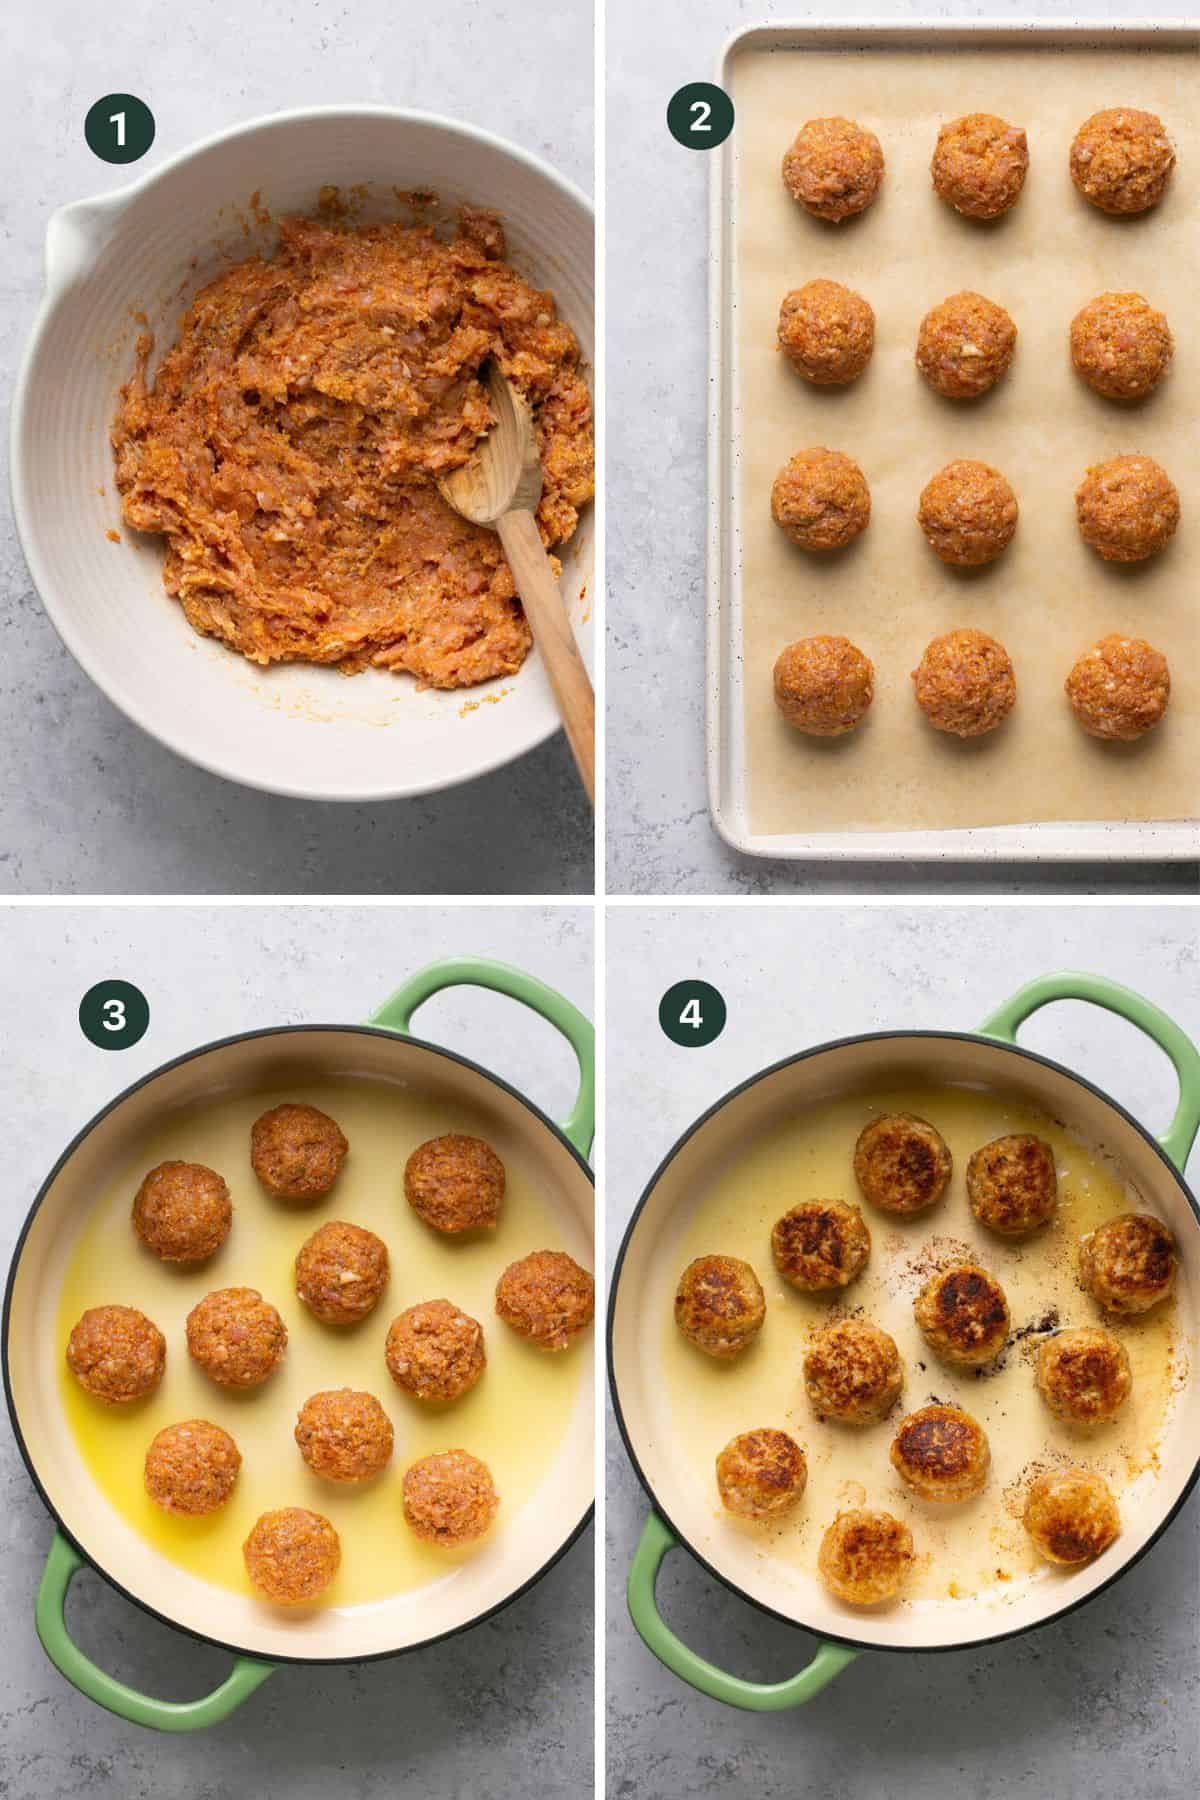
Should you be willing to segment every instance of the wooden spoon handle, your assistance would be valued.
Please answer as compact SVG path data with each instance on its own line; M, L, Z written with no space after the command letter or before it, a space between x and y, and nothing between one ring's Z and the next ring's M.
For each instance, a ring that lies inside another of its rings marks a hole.
M558 585L555 580L532 512L514 509L497 519L497 529L536 643L544 663L589 802L594 803L594 693L575 640Z

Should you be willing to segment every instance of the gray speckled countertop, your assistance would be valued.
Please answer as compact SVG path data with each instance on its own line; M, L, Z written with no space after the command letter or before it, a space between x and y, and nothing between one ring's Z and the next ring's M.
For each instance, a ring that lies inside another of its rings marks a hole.
M573 1800L590 1791L593 1741L592 1534L590 1528L545 1578L492 1620L427 1651L359 1667L281 1669L227 1724L193 1735L165 1736L118 1721L77 1694L47 1661L34 1634L33 1604L52 1530L30 1482L3 1414L0 1429L0 1791L5 1800L287 1800L378 1800L401 1793L436 1800L506 1800L532 1790L552 1800ZM4 1268L32 1196L64 1144L101 1104L156 1065L210 1038L263 1024L362 1019L425 961L460 952L498 956L536 973L592 1014L592 922L588 907L457 909L452 911L232 907L216 909L5 908L0 957L0 1009L8 1020L36 1021L35 1036L10 1030L0 1081L6 1148L0 1251ZM574 1058L546 1024L494 994L463 988L434 999L417 1017L421 1035L477 1056L557 1117L566 1116L574 1093ZM119 1678L168 1698L197 1698L225 1677L229 1658L153 1622L93 1575L77 1577L69 1609L70 1626L84 1650ZM150 1032L129 1051L108 1054L85 1043L75 1019L79 998L94 981L117 972L141 986L152 1004Z
M185 11L134 0L107 13L97 37L95 10L81 0L20 0L10 11L0 83L0 153L7 175L0 211L5 266L0 285L0 380L7 396L38 304L46 219L63 203L111 189L220 127L291 106L344 100L408 106L458 117L507 136L547 159L587 191L592 187L592 12L587 0L568 0L538 22L538 59L555 72L517 79L522 0L446 0L410 28L401 9L373 0L352 6L317 0L200 0ZM96 690L60 642L29 581L5 501L0 526L0 763L0 891L16 893L582 893L593 889L592 821L561 734L507 769L426 799L358 807L298 802L245 790L189 766L148 738ZM107 91L132 91L146 99L157 117L157 142L133 171L102 164L85 146L81 123L90 104Z
M887 1795L896 1800L1046 1800L1050 1796L1113 1800L1184 1800L1194 1794L1200 1731L1200 1495L1194 1492L1164 1537L1125 1578L1071 1618L991 1649L947 1654L866 1654L808 1706L776 1715L745 1714L699 1696L660 1666L632 1630L623 1585L648 1506L613 1428L608 1453L608 1791L613 1800L675 1800L683 1794L849 1800ZM1033 976L1064 968L1092 969L1139 990L1200 1037L1200 953L1194 909L1186 905L1137 907L854 907L612 908L608 920L608 1251L614 1257L634 1204L661 1157L699 1113L740 1080L794 1050L840 1035L895 1027L970 1028ZM758 1680L783 1680L811 1659L813 1638L763 1615L706 1576L684 1552L668 1558L658 1592L664 1614L686 1642L718 1665ZM1047 1008L1022 1028L1021 1041L1088 1076L1153 1129L1164 1130L1175 1105L1174 1078L1164 1058L1126 1024L1073 1001ZM675 1049L658 1029L657 1002L668 984L695 976L714 983L729 1004L726 1031L707 1049Z
M667 99L686 82L714 79L720 48L734 33L754 25L810 19L1012 23L1036 17L1065 22L1187 18L1189 0L1166 0L1146 10L1124 0L959 0L851 0L821 9L780 0L664 0L652 9L627 0L609 0L607 42L609 71L607 158L608 335L608 888L615 893L1197 892L1197 865L1036 865L803 864L744 857L721 842L708 817L704 765L704 678L707 379L707 157L672 143L663 122Z

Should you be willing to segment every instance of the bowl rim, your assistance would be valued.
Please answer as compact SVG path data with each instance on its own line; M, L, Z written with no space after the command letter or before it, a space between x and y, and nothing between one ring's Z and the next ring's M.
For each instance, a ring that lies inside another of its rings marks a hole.
M337 804L370 804L421 797L466 784L514 763L552 738L562 727L556 716L549 717L544 727L479 759L468 772L417 774L415 779L404 779L405 770L418 771L421 762L396 760L396 771L381 781L360 779L353 788L319 792L288 780L247 773L221 747L195 746L170 724L149 725L118 675L100 671L85 635L61 612L54 584L38 550L33 509L27 498L23 447L30 396L44 338L71 288L54 291L43 277L43 293L18 366L10 412L9 439L9 499L17 537L36 596L65 647L94 686L142 733L182 760L236 786L295 800ZM382 120L425 127L470 140L493 153L516 162L554 188L589 220L593 234L593 286L595 277L595 205L578 185L531 151L483 127L424 110L367 103L328 103L265 114L222 128L172 153L143 175L119 187L55 207L46 221L47 231L55 218L80 206L114 218L145 193L172 179L180 169L220 146L239 139L251 139L276 129L338 119L348 121ZM587 585L594 590L594 571Z

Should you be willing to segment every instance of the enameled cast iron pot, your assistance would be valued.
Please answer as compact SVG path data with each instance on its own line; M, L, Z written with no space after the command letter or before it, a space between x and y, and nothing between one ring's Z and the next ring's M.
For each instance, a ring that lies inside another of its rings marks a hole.
M609 1313L609 1365L614 1408L625 1446L653 1506L633 1562L627 1591L633 1623L652 1652L679 1677L710 1697L750 1710L778 1710L810 1700L864 1649L946 1650L993 1642L1062 1617L1116 1579L1139 1559L1177 1513L1200 1472L1200 1382L1195 1376L1200 1330L1200 1211L1181 1174L1200 1124L1200 1052L1174 1023L1141 996L1097 976L1068 974L1046 977L1022 989L975 1033L901 1031L848 1038L800 1053L759 1073L720 1100L679 1139L646 1187L624 1237L614 1274ZM1113 1158L1146 1205L1169 1223L1179 1242L1182 1262L1176 1303L1193 1375L1172 1411L1159 1452L1161 1471L1145 1499L1123 1506L1123 1535L1098 1563L1037 1584L1001 1611L981 1600L949 1602L916 1611L853 1612L832 1600L815 1580L806 1584L804 1606L782 1612L788 1599L749 1536L715 1531L711 1504L703 1508L679 1473L694 1461L694 1446L656 1426L651 1401L657 1370L642 1348L641 1329L668 1225L690 1207L713 1167L799 1111L857 1091L914 1083L982 1086L1034 1105ZM666 1553L681 1543L721 1582L775 1617L807 1629L822 1640L811 1663L796 1676L771 1685L740 1680L696 1655L673 1633L656 1610L655 1581ZM1168 1132L1157 1141L1120 1104L1068 1069L1015 1043L1020 1023L1050 1001L1070 998L1095 1003L1135 1024L1168 1054L1180 1080L1179 1106Z
M3 1375L12 1425L29 1473L58 1526L37 1600L37 1630L50 1659L79 1691L124 1719L165 1730L185 1731L223 1720L282 1663L359 1662L417 1649L478 1623L518 1596L551 1567L585 1526L593 1504L593 1385L585 1375L568 1432L540 1489L474 1558L458 1567L453 1578L369 1607L328 1609L300 1620L208 1584L173 1564L131 1528L98 1493L75 1446L59 1398L59 1347L53 1326L64 1270L94 1194L104 1185L107 1172L154 1118L219 1094L331 1079L355 1078L397 1084L468 1106L482 1118L505 1163L524 1168L561 1222L563 1246L590 1264L593 1241L593 1189L587 1160L594 1125L594 1033L576 1007L541 982L503 963L464 958L436 963L414 976L363 1025L311 1025L250 1031L197 1049L145 1077L102 1110L65 1149L37 1195L16 1248L6 1290L2 1330ZM63 1608L71 1578L86 1563L154 1617L235 1654L234 1670L217 1690L199 1701L172 1704L135 1692L92 1663L68 1637ZM560 1126L479 1062L410 1036L411 1016L422 1003L444 989L463 984L489 988L531 1007L565 1035L579 1063L579 1086L572 1114Z

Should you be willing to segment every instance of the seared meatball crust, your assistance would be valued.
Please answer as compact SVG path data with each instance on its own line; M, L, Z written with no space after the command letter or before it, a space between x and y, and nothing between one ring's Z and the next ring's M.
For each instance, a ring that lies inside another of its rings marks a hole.
M1036 1548L1044 1558L1058 1565L1077 1566L1095 1559L1115 1541L1120 1532L1120 1514L1110 1489L1101 1476L1083 1467L1052 1470L1040 1476L1029 1489L1023 1521Z
M1077 190L1092 204L1106 213L1119 215L1142 213L1160 202L1166 192L1175 163L1175 154L1162 121L1155 114L1130 108L1112 108L1095 113L1080 126L1070 150L1070 173Z
M1166 715L1171 689L1170 671L1166 657L1143 639L1113 633L1102 638L1078 659L1067 676L1064 689L1079 725L1091 736L1106 741L1134 742L1156 728Z
M1070 325L1070 347L1074 369L1093 390L1107 398L1120 401L1139 400L1154 390L1169 370L1175 344L1166 316L1155 310L1143 296L1135 292L1105 292L1085 304L1075 316Z
M1100 1226L1080 1242L1079 1271L1084 1288L1102 1307L1121 1315L1135 1315L1147 1311L1167 1297L1174 1287L1179 1258L1176 1241L1170 1229L1160 1220L1149 1214L1126 1213Z
M260 1182L272 1195L292 1202L307 1203L321 1198L331 1190L344 1164L350 1146L336 1121L315 1107L306 1104L284 1103L261 1115L251 1129L251 1164Z
M1133 1387L1128 1355L1120 1341L1109 1332L1096 1326L1061 1330L1041 1344L1036 1363L1036 1380L1039 1393L1052 1412L1066 1422L1089 1426L1111 1422L1125 1404Z
M853 1316L828 1325L814 1337L803 1363L806 1394L818 1417L856 1426L872 1424L885 1417L897 1400L903 1387L904 1367L896 1342L887 1332L870 1321Z
M821 635L795 642L781 651L773 670L774 699L781 715L792 728L807 736L839 737L857 728L873 701L874 668L865 654L844 637Z
M1003 1236L1024 1236L1047 1222L1057 1208L1057 1176L1053 1150L1049 1144L1032 1134L1011 1134L992 1141L975 1151L967 1164L966 1181L969 1204L978 1222Z
M144 1244L166 1263L193 1264L209 1259L221 1246L230 1232L233 1212L228 1186L220 1175L204 1165L179 1161L166 1161L147 1173L133 1201L132 1220L134 1231Z
M795 1205L774 1224L771 1236L772 1255L779 1273L795 1288L808 1292L839 1290L851 1283L866 1265L871 1249L870 1231L858 1208L833 1200L808 1200Z
M807 1465L803 1450L787 1433L770 1427L741 1433L727 1444L716 1459L717 1485L723 1505L730 1512L745 1519L758 1520L777 1517L794 1507L803 1495L807 1481Z
M553 1352L564 1350L591 1324L594 1314L594 1277L565 1252L544 1250L531 1253L508 1267L499 1278L495 1293L495 1308L499 1317L516 1333L539 1348Z
M260 1515L242 1547L246 1571L253 1585L272 1603L287 1606L304 1604L319 1598L336 1576L342 1556L339 1536L329 1519L303 1508L289 1507Z
M905 1580L915 1557L912 1533L906 1524L885 1511L853 1509L839 1513L824 1534L818 1557L818 1570L827 1587L840 1601L857 1606L876 1605L896 1597Z
M1016 704L1017 688L1013 665L1005 647L992 637L974 628L960 628L934 639L927 645L917 669L912 672L916 702L931 726L939 731L965 739L986 735L1001 726Z
M885 1115L866 1124L857 1140L853 1162L855 1177L864 1196L883 1211L909 1215L927 1209L940 1199L950 1180L953 1166L950 1150L933 1125L913 1114Z
M1008 372L1016 349L1017 329L1006 309L982 295L966 290L950 296L926 313L919 330L916 356L917 367L927 383L946 399L976 399L988 391Z
M82 1388L92 1396L110 1404L130 1404L158 1387L165 1369L166 1345L162 1332L140 1310L122 1305L108 1305L86 1310L71 1331L66 1348L66 1362Z
M757 1337L765 1318L765 1296L753 1268L741 1259L717 1254L694 1259L681 1274L674 1305L676 1323L685 1336L702 1352L719 1359L729 1359L743 1352Z
M953 1503L976 1496L985 1486L990 1462L990 1450L985 1432L975 1419L961 1408L933 1403L907 1416L901 1423L891 1446L890 1459L900 1478L915 1494L929 1501Z
M978 112L956 118L941 127L931 163L932 184L939 197L959 213L974 219L990 220L1010 210L1019 199L1027 173L1029 159L1026 131L993 114Z
M208 1420L188 1420L167 1427L157 1433L147 1450L144 1467L144 1486L149 1497L163 1510L185 1516L206 1516L220 1509L232 1495L242 1460L236 1442L228 1432Z
M494 1229L506 1191L506 1171L500 1158L484 1139L461 1134L449 1134L424 1142L407 1160L404 1179L406 1198L413 1209L431 1229L450 1234L476 1229Z
M797 373L816 386L840 386L852 382L865 370L874 348L875 316L870 304L859 294L835 281L818 278L788 292L781 304L777 335L779 346Z
M446 1299L437 1299L408 1308L393 1320L386 1339L385 1358L388 1371L398 1386L419 1400L442 1402L456 1399L475 1385L487 1367L483 1329L479 1322Z
M870 492L861 468L853 459L839 451L818 446L801 450L792 456L776 478L772 488L771 507L774 521L791 541L808 552L824 553L844 548L868 527L871 509Z
M1107 562L1138 563L1162 552L1177 530L1182 516L1178 490L1166 471L1153 458L1140 454L1124 454L1090 467L1075 494L1078 527L1083 541Z
M254 1288L235 1287L211 1291L190 1311L185 1325L190 1355L217 1385L234 1388L255 1387L267 1379L282 1358L288 1341L287 1329L278 1311Z
M981 1365L994 1359L1006 1344L1010 1327L1009 1307L1002 1285L980 1265L960 1261L940 1270L923 1286L913 1306L917 1326L934 1353L948 1363L969 1366Z
M372 1231L338 1219L322 1225L301 1247L295 1262L295 1288L299 1297L319 1321L332 1325L350 1325L371 1313L386 1287L390 1273L387 1246Z
M929 545L942 563L960 568L985 566L1001 555L1015 535L1019 510L1015 495L1004 475L984 462L960 460L949 463L930 479L920 495L917 519Z
M426 1457L406 1470L402 1485L404 1518L416 1537L444 1548L454 1548L475 1540L487 1533L500 1503L488 1465L464 1450L456 1449Z
M782 174L787 191L810 215L834 224L865 210L877 196L884 175L884 158L878 138L866 128L839 116L806 121L784 156Z

